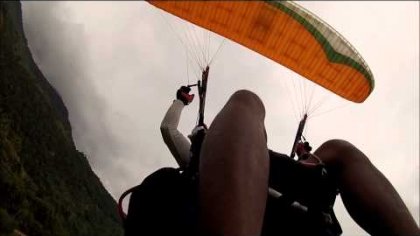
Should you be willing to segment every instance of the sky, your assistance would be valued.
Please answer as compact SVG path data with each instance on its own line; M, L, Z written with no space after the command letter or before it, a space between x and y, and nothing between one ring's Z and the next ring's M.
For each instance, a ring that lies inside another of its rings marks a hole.
M93 169L113 197L117 199L123 191L139 183L149 174L161 167L170 166L176 167L176 163L162 140L159 128L163 116L175 97L176 90L182 85L195 82L194 67L188 67L187 61L192 58L186 56L182 36L187 30L177 26L188 25L144 2L79 2L51 1L45 2L23 1L22 6L25 33L34 58L43 73L61 95L67 107L76 145L79 150L85 153ZM351 142L366 154L374 165L386 176L399 193L418 223L419 217L419 2L414 1L394 2L307 1L298 3L317 15L339 32L355 47L368 64L375 78L375 89L364 103L358 104L343 101L335 95L328 95L328 104L324 104L317 115L308 121L305 136L315 148L330 139L339 138ZM293 86L289 81L305 81L299 75L246 48L225 40L211 67L207 99L205 119L208 125L233 92L239 89L248 89L260 96L266 107L266 125L269 148L289 154L299 120ZM367 235L364 231L353 222L338 197L335 207L335 212L346 235ZM187 135L195 125L198 105L196 101L184 109L179 129ZM223 41L219 36L211 35L214 49ZM319 89L320 100L327 93Z

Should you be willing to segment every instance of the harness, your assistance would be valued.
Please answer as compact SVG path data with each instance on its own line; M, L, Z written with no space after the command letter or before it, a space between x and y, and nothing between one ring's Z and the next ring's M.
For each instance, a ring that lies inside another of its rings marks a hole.
M283 160L295 161L295 155L299 154L295 166L299 168L292 168L291 172L295 174L295 176L282 177L288 181L295 182L295 185L301 185L305 188L311 189L303 193L299 191L299 186L291 189L286 189L281 193L275 194L271 193L269 198L273 198L277 201L279 205L288 206L297 210L298 209L309 217L312 223L312 230L311 235L324 235L333 236L342 234L342 229L335 215L333 208L338 191L338 189L327 168L320 158L311 153L312 148L303 135L303 131L308 117L306 113L299 123L290 156L282 155ZM315 164L304 163L302 161L309 159L311 156L319 162ZM306 181L312 181L317 185L312 189L308 186L304 186ZM280 164L279 166L286 166L289 170L293 162L289 164L285 163ZM282 172L288 172L285 168ZM296 176L298 179L296 182Z
M333 236L342 234L342 230L334 212L333 208L338 191L335 183L328 172L327 167L323 164L308 166L294 160L283 154L278 154L270 151L270 187L264 226L263 235L274 235L285 234L283 230L287 231L286 235L324 235ZM285 223L281 224L287 229L278 229L279 218ZM291 216L285 216L280 212L287 212ZM295 232L302 229L305 232ZM283 180L278 183L275 182L279 180ZM297 221L300 224L296 225Z

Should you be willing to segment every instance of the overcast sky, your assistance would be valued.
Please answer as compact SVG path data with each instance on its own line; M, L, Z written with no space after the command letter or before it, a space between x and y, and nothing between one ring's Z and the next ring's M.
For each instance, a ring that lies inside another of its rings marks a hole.
M176 19L144 2L28 2L22 2L25 32L34 58L46 77L61 95L68 109L77 148L86 154L93 168L109 192L117 199L124 190L140 183L144 177L161 167L177 165L161 139L159 125L179 86L196 80L192 67L187 70L185 50L179 39L183 29L174 27ZM334 104L323 104L318 113L339 107L331 112L319 115L310 120L305 134L315 148L328 139L339 138L348 140L361 149L390 181L400 194L418 223L419 220L419 2L320 2L298 2L327 22L345 37L362 55L370 67L375 78L375 90L363 104L344 102L336 96L329 96L327 101ZM275 63L233 42L226 41L211 67L206 109L206 121L209 125L213 118L235 90L244 88L252 90L260 96L266 107L266 124L269 148L289 154L298 123L296 106L289 106L294 101L289 93L293 88L287 81L304 81L302 77ZM338 198L335 209L345 235L366 235L351 219ZM183 113L179 130L188 134L196 122L197 104L195 100ZM222 41L216 36L212 36L213 46Z

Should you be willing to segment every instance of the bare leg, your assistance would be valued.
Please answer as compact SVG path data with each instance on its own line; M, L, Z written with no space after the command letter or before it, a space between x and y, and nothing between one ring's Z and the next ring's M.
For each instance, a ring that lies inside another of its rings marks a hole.
M329 170L337 180L343 202L347 210L354 220L364 229L372 235L400 235L409 236L420 235L420 231L416 223L398 194L392 185L380 171L376 168L373 165L363 153L350 143L342 140L330 140L319 147L315 152L318 157L323 160Z
M199 189L201 235L255 236L260 235L264 216L268 187L269 160L265 134L264 121L265 112L263 104L255 94L242 89L234 94L214 120L205 138L201 152L199 174L200 172Z

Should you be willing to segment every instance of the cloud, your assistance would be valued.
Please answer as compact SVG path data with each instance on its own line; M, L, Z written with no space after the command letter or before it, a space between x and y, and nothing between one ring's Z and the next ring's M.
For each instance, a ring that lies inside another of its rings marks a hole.
M108 106L103 96L95 85L89 70L92 63L90 59L90 47L83 24L74 23L66 20L68 12L66 4L61 2L24 2L23 7L24 28L29 46L36 62L45 76L61 95L69 111L69 117L72 127L74 139L77 147L83 151L87 156L94 169L106 172L111 169L113 159L121 148L118 141L110 129L106 116Z

